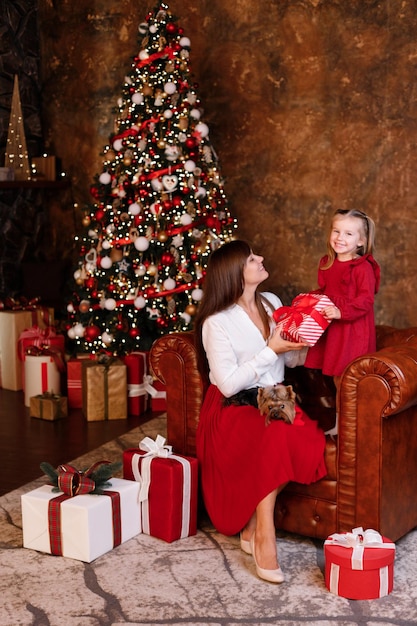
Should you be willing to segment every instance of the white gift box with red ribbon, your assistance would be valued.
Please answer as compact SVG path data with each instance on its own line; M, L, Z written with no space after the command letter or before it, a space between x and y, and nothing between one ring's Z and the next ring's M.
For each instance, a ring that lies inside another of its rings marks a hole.
M197 524L198 463L196 458L172 454L172 446L165 445L165 438L158 434L155 441L146 436L140 443L138 448L131 448L123 452L123 478L141 483L139 498L141 504L142 532L164 540L170 542L196 534Z
M55 394L59 394L61 390L61 376L54 357L50 355L36 356L26 355L24 363L25 381L24 400L25 406L30 407L30 398L48 392Z
M388 595L393 590L394 572L395 544L375 530L369 529L364 531L361 526L348 533L333 534L328 537L324 544L325 570L325 583L330 592L349 599L361 600L374 599Z

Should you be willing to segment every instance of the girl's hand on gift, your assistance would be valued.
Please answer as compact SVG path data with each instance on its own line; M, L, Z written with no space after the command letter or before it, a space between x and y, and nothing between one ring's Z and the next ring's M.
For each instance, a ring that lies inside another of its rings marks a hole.
M335 306L328 306L322 310L322 315L328 320L337 319L341 319L341 313L340 309Z
M267 345L277 354L279 354L290 351L301 350L308 345L305 343L297 343L284 339L281 334L282 330L282 325L277 325L272 335L269 339Z

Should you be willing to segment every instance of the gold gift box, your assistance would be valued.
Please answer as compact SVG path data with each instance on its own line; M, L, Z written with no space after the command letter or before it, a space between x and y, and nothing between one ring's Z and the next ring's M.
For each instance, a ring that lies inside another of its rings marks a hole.
M46 393L45 394L34 396L30 398L30 416L41 419L52 421L66 417L67 417L68 413L67 398L62 396Z
M110 358L107 363L101 363L96 361L86 360L82 360L82 381L83 411L84 415L88 421L97 421L121 419L127 419L127 370L126 365L119 360Z

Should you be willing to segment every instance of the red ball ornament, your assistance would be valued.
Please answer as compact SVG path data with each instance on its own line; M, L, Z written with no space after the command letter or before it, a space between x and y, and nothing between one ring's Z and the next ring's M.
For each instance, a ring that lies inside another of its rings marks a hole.
M186 147L190 150L194 148L196 145L196 141L194 137L190 137L186 139L185 143Z
M147 198L149 194L149 192L145 189L140 189L139 192L140 199L143 200Z
M123 330L123 324L122 322L118 322L116 325L116 330L120 331Z
M172 203L168 200L164 200L162 204L163 206L164 211L169 211L172 205Z
M190 188L186 186L185 185L182 189L182 193L185 195L189 194L190 190Z
M129 335L130 337L135 338L139 336L140 334L139 328L133 327L129 329Z
M92 298L96 298L98 297L98 293L97 290L92 290L91 292L91 296Z
M101 332L100 328L94 325L90 325L92 326L87 326L85 329L84 337L89 341L94 341L101 333Z
M166 25L166 29L167 33L172 34L176 33L178 28L176 24L171 22Z
M164 252L161 257L161 261L163 265L172 265L175 261L175 259L173 255L169 252Z
M112 293L116 290L116 286L113 284L109 284L107 287L107 291L111 293Z
M95 214L95 218L97 221L101 221L104 217L104 211L102 209L98 209Z
M182 202L181 198L179 196L175 196L172 200L172 204L177 208L177 207L181 206Z
M215 218L209 216L206 220L206 223L209 228L213 228L215 226L216 222Z
M85 286L89 289L93 289L95 286L95 280L94 278L90 276L85 281Z
M99 197L99 195L98 188L94 185L90 187L90 194L91 194L93 198L98 199Z

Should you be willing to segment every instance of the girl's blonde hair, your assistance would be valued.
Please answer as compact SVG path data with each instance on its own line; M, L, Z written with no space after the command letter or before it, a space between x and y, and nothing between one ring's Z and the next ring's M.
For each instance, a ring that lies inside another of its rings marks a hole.
M337 209L332 217L329 228L327 242L327 260L321 269L328 269L333 263L336 257L336 254L330 244L330 236L333 226L334 221L339 217L353 217L359 219L361 223L362 236L365 240L365 244L357 248L357 253L360 257L366 254L373 254L375 249L375 224L373 220L362 211L355 209Z

